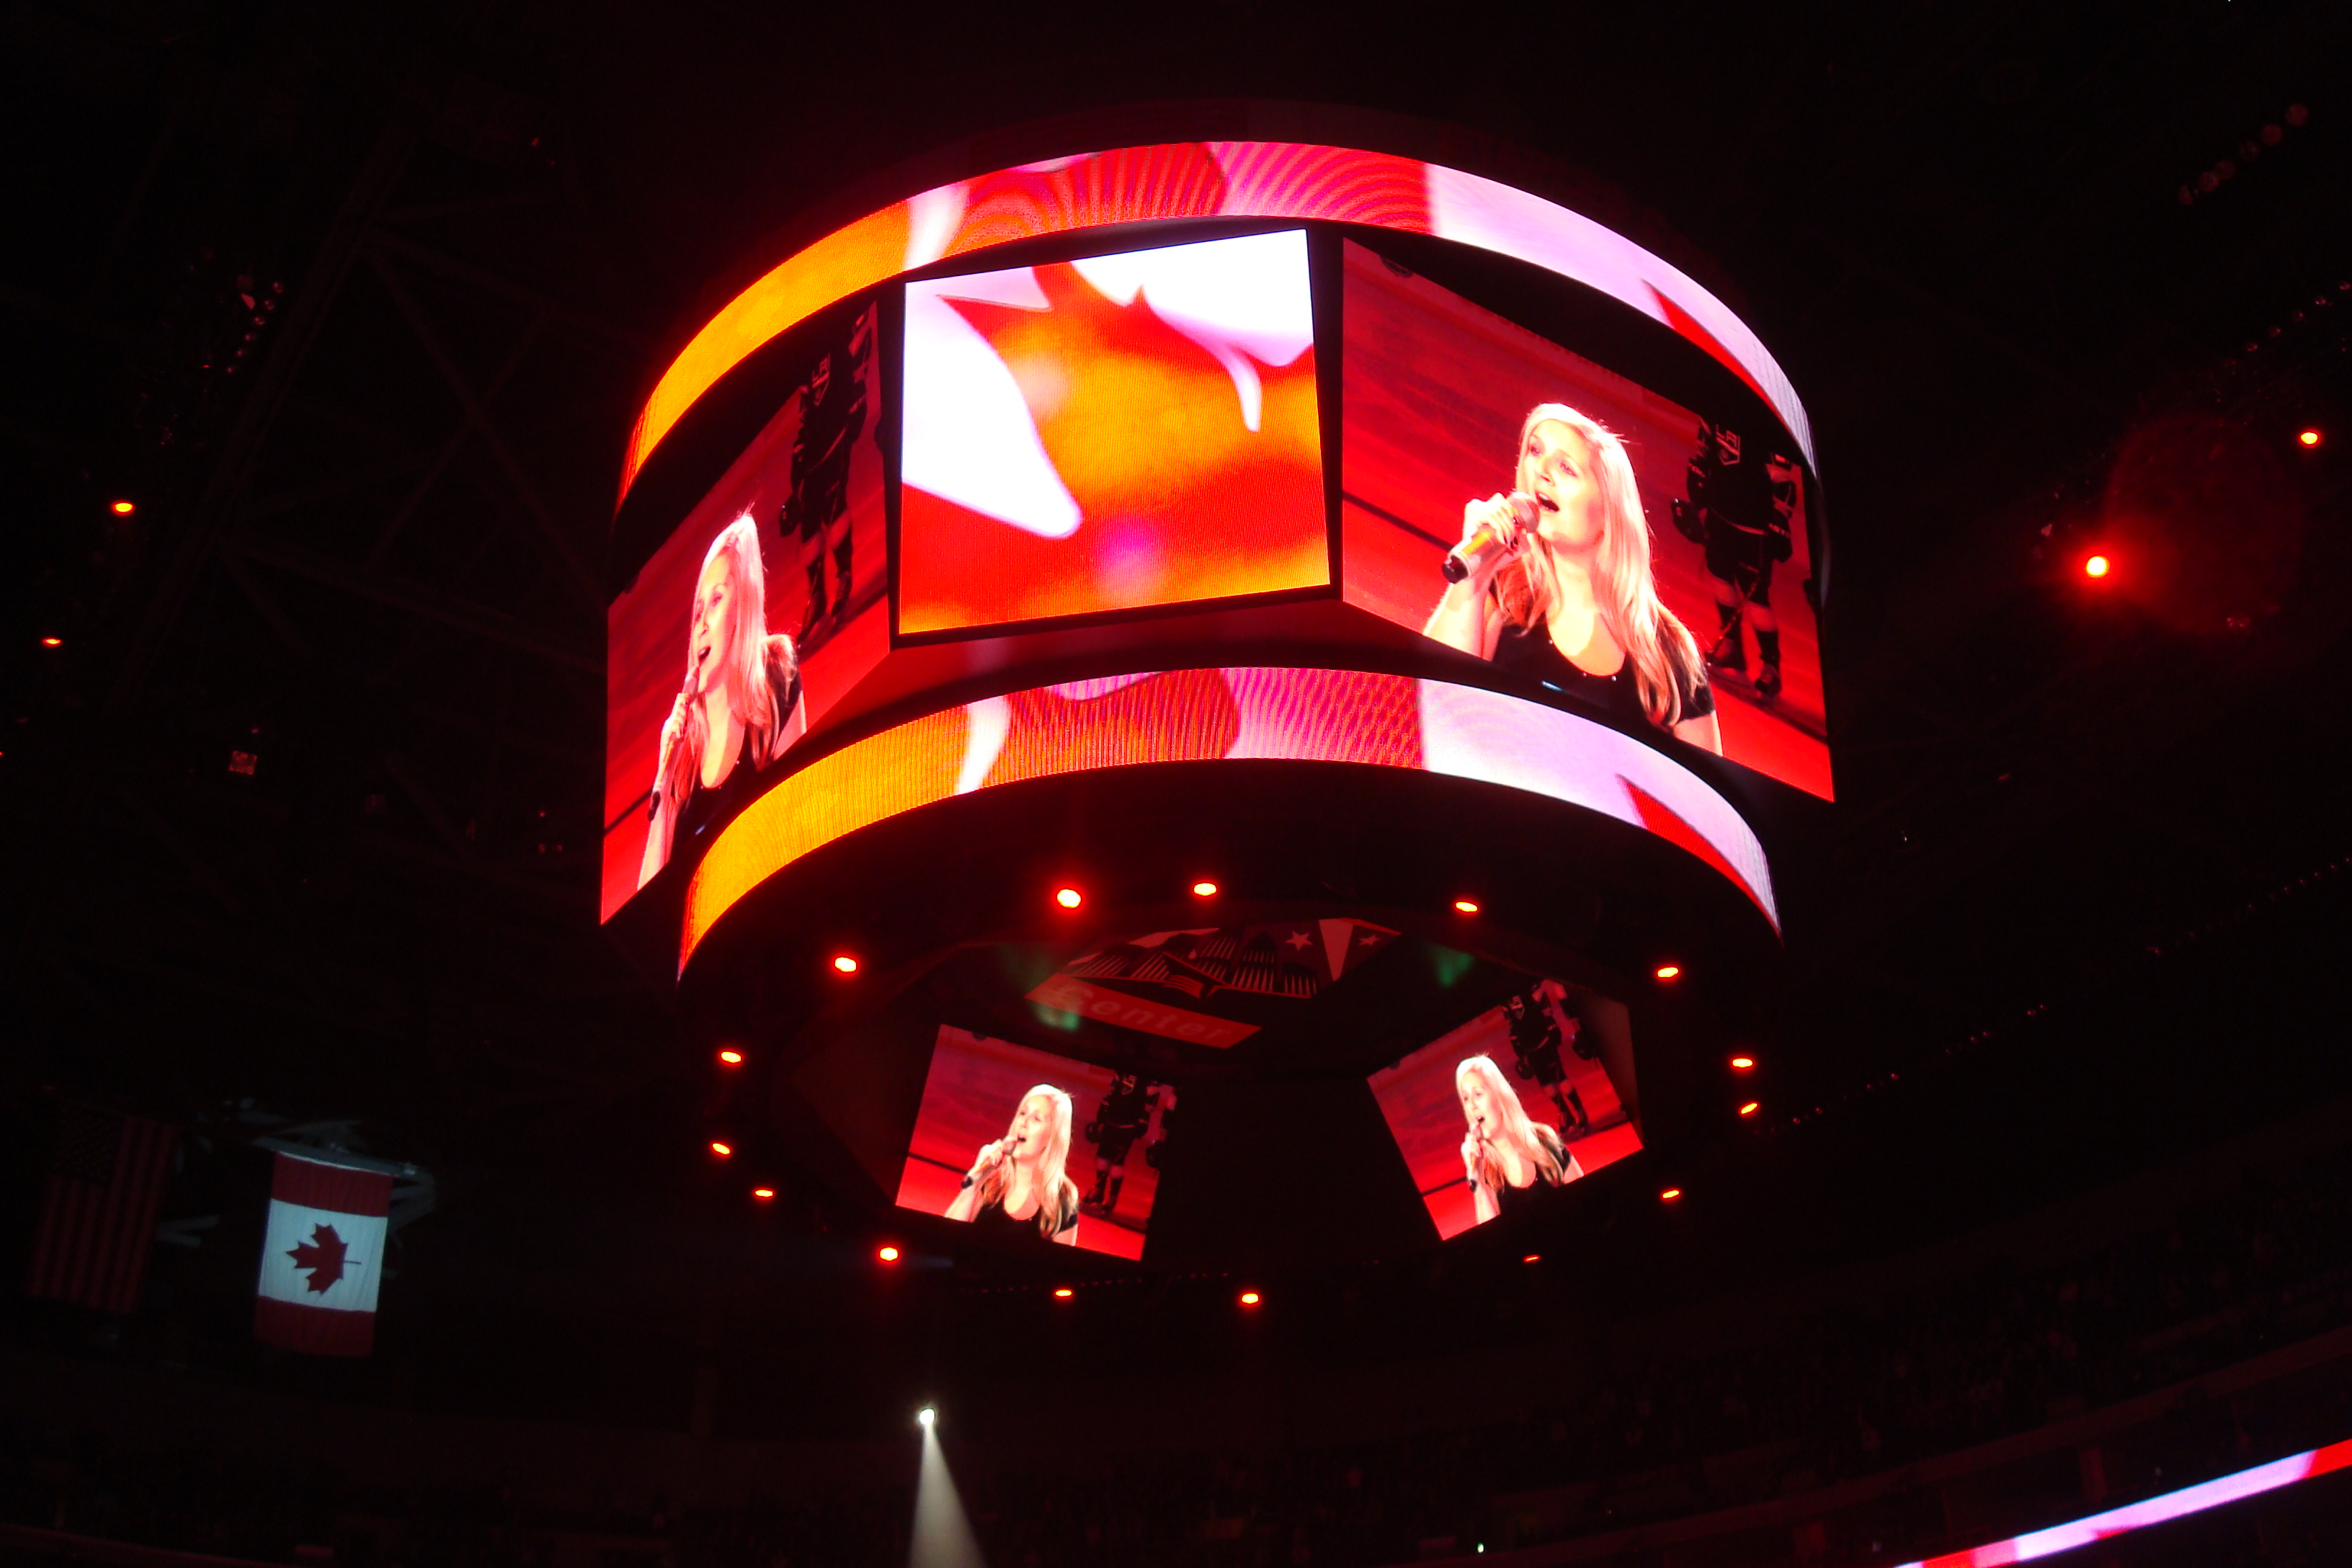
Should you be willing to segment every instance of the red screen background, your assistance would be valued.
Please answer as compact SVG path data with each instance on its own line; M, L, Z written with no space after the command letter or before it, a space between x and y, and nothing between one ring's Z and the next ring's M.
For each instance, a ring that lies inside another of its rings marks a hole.
M1530 1119L1559 1131L1560 1114L1538 1084L1517 1077L1507 1024L1499 1005L1370 1078L1371 1089L1442 1239L1475 1226L1475 1206L1459 1151L1466 1126L1454 1077L1458 1064L1470 1056L1485 1054L1497 1062ZM1628 1121L1609 1124L1623 1114L1622 1102L1604 1068L1563 1048L1561 1062L1596 1130L1568 1146L1586 1176L1640 1150L1640 1136Z
M1341 526L1346 598L1391 621L1420 630L1444 587L1439 570L1445 552L1459 540L1464 503L1509 489L1521 421L1528 409L1542 402L1563 402L1598 419L1624 440L1651 526L1654 580L1661 598L1705 648L1717 635L1717 617L1702 549L1673 529L1667 503L1682 495L1698 417L1689 410L1415 276L1399 276L1370 250L1346 245ZM1816 621L1800 586L1811 569L1802 529L1795 531L1793 557L1775 569L1770 603L1781 628L1785 689L1770 704L1752 703L1719 682L1716 689L1725 756L1826 799L1832 795Z
M706 552L719 531L747 512L759 521L769 630L790 633L800 627L809 595L797 538L779 538L775 521L791 490L793 441L799 428L801 403L796 392L651 559L608 611L607 743L600 918L607 920L635 892L647 827L645 807L658 758L660 732L682 682L692 601ZM803 658L802 678L807 718L812 724L887 652L884 470L876 432L881 412L878 357L868 355L866 369L866 426L853 448L847 497L855 576L848 619Z
M1114 1076L1105 1068L944 1026L938 1036L896 1201L898 1206L944 1215L981 1146L1003 1135L1025 1092L1036 1085L1049 1083L1070 1093L1073 1106L1072 1138L1066 1173L1084 1194L1093 1187L1095 1151L1084 1134ZM1125 1163L1126 1181L1112 1221L1084 1213L1077 1223L1076 1244L1080 1248L1139 1259L1159 1175L1145 1160L1140 1139Z

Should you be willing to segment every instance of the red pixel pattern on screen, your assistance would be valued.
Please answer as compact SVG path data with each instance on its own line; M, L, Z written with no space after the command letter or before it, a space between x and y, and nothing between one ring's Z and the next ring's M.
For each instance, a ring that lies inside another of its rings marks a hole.
M1497 1006L1370 1078L1370 1086L1441 1238L1450 1238L1479 1223L1462 1152L1468 1124L1456 1083L1457 1067L1466 1058L1483 1055L1498 1065L1529 1120L1559 1132L1570 1130L1567 1149L1574 1163L1573 1181L1636 1152L1643 1144L1607 1072L1598 1060L1585 1060L1563 1041L1557 1056L1564 1073L1559 1100L1533 1079L1522 1078L1516 1068L1510 1025L1504 1006ZM1574 1128L1559 1100L1570 1099L1570 1105L1581 1107L1589 1131Z
M1395 623L1420 629L1439 598L1443 556L1460 538L1464 503L1510 489L1521 419L1538 404L1566 403L1615 432L1626 446L1651 528L1654 579L1660 598L1706 650L1722 631L1706 547L1682 536L1669 521L1671 500L1683 496L1700 421L1697 415L1417 277L1397 273L1368 249L1347 245L1341 522L1346 598ZM1832 795L1815 617L1801 586L1811 570L1802 519L1790 531L1791 557L1771 568L1769 611L1778 625L1782 689L1765 697L1752 680L1762 669L1751 629L1741 632L1739 669L1713 682L1725 756L1826 799Z
M945 1026L939 1032L896 1200L898 1206L945 1216L984 1146L1003 1138L1028 1090L1047 1084L1069 1094L1072 1112L1069 1143L1063 1172L1085 1199L1094 1194L1097 1154L1120 1152L1117 1134L1090 1140L1087 1129L1102 1123L1104 1104L1115 1083L1111 1070ZM1158 1174L1144 1156L1145 1146L1160 1131L1162 1110L1152 1104L1147 1124L1128 1143L1117 1204L1105 1215L1099 1203L1089 1203L1076 1221L1075 1246L1127 1258L1140 1258L1156 1194Z
M1328 584L1313 331L1304 234L1295 232L1213 241L908 285L898 629L915 635Z
M800 653L801 711L789 721L795 737L836 701L887 652L887 551L882 454L874 436L881 407L874 353L875 314L869 308L851 328L840 349L861 364L855 388L828 379L824 397L846 400L859 424L845 450L845 473L834 473L805 439L811 384L797 389L728 471L657 551L608 610L607 739L600 918L609 920L647 876L648 803L659 758L663 727L678 698L688 651L689 620L707 552L721 531L745 516L756 525L764 570L766 631L793 637ZM791 518L797 481L803 518Z

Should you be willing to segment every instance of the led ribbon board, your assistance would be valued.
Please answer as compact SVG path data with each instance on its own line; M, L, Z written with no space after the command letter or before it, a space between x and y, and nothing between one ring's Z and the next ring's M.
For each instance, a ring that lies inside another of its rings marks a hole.
M1398 768L1503 785L1587 808L1656 835L1700 858L1753 900L1777 931L1780 922L1763 847L1733 806L1693 772L1619 731L1538 703L1479 689L1388 674L1278 667L1161 671L1034 689L937 711L846 745L791 774L747 806L712 842L688 889L679 962L681 971L718 919L767 879L829 843L887 818L951 796L1033 779L1130 765L1228 760L1290 760Z
M1603 226L1557 204L1484 177L1402 156L1292 142L1213 142L1127 148L1007 169L926 191L837 229L782 262L726 305L688 343L659 380L632 431L621 483L624 495L654 449L703 395L752 352L821 309L911 269L1011 242L1129 222L1192 218L1270 218L1350 223L1431 236L1525 260L1598 290L1664 324L1724 364L1771 405L1811 464L1810 423L1788 379L1754 333L1721 301L1671 265Z

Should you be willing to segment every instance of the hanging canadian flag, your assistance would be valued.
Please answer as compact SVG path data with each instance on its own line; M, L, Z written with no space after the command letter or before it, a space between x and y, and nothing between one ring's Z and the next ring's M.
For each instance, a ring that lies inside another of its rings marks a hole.
M383 1258L388 1236L391 1175L282 1153L277 1155L257 1290L256 1333L263 1342L316 1354L355 1356L370 1355Z

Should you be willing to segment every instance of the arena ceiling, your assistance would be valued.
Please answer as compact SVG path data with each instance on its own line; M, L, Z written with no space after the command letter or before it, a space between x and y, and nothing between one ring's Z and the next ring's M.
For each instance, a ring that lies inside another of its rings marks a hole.
M5 97L6 565L0 574L7 1089L30 1126L45 1091L103 1099L220 1129L354 1117L383 1150L442 1175L441 1298L526 1296L513 1228L536 1223L544 1268L668 1323L685 1295L649 1258L725 1256L728 1215L695 1207L698 1065L679 1059L666 976L633 972L595 925L604 559L623 445L668 355L746 278L831 222L929 182L940 148L971 167L1186 121L1315 123L1318 104L1463 126L1490 165L1623 228L1716 289L1756 327L1801 392L1818 434L1838 550L1828 617L1840 801L1783 865L1793 973L1775 1007L1769 1137L1716 1156L1807 1205L1859 1161L1892 1163L1849 1223L1808 1205L1738 1256L1824 1257L1906 1238L1938 1161L2025 1126L2087 1127L1932 1216L1958 1225L2314 1091L2293 1005L2247 1002L2308 984L2285 955L2341 920L2352 110L2340 7L2220 1L2059 9L1286 7L1234 0L1158 17L1077 5L1033 10L533 4L304 15L254 5L26 3L12 8ZM2120 529L2179 553L2212 604L2093 597L2076 554ZM856 1227L796 1194L789 1226Z

